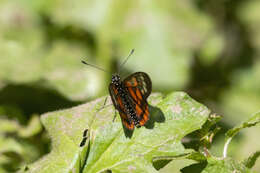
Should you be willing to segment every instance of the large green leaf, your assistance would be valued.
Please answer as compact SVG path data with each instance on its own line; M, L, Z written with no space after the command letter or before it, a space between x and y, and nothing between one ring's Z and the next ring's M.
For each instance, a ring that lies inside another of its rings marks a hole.
M99 172L107 170L111 170L114 172L157 172L153 166L152 161L153 157L166 156L171 156L180 155L188 152L191 150L185 150L181 143L181 139L187 134L200 128L206 120L209 114L209 110L204 106L193 100L186 94L182 92L175 92L168 95L164 98L159 94L152 94L148 100L151 105L151 117L146 127L136 128L133 133L123 130L119 115L113 123L112 121L114 113L114 109L112 105L106 107L100 111L96 111L103 105L104 98L98 99L89 103L75 107L70 109L53 112L42 115L41 119L43 124L47 130L52 140L52 152L38 161L28 166L29 170L33 172L69 172L67 171L77 172L81 171L86 172ZM80 148L79 145L82 138L82 134L85 129L88 129L88 140L84 146Z

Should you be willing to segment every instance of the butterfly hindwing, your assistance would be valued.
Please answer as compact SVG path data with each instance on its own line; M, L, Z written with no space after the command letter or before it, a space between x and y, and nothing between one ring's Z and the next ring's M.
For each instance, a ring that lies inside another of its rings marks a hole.
M148 104L146 100L147 98L150 94L152 89L152 85L151 81L149 77L146 73L142 72L137 72L127 77L123 82L127 90L130 97L133 101L135 106L136 114L140 122L140 124L138 125L142 126L148 121L149 117L149 113Z

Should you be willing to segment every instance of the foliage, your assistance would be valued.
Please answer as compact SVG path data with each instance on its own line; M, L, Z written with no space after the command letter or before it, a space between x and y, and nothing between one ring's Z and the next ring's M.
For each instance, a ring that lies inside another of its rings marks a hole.
M114 172L156 172L173 159L177 159L184 158L194 160L202 164L208 162L202 172L219 172L224 173L235 172L250 172L249 168L253 167L256 159L259 155L252 156L244 163L240 163L226 156L225 153L223 158L217 158L205 152L196 151L189 149L185 149L181 143L181 139L188 134L198 129L203 128L199 131L209 131L209 127L216 123L219 118L215 116L208 117L210 112L207 108L192 99L184 93L180 92L174 92L163 98L160 94L153 94L149 100L151 113L151 117L146 126L132 131L123 128L118 114L116 121L112 122L113 118L112 113L114 108L109 106L99 111L99 107L102 107L105 98L100 99L70 109L53 112L42 115L41 121L47 130L52 140L52 152L33 164L26 166L26 171L35 172L102 172L108 170ZM231 138L240 130L247 127L253 126L259 123L260 114L256 114L242 125L234 128L227 132L227 136ZM85 144L80 147L83 131L86 138ZM194 168L193 164L182 169L183 172ZM224 150L229 146L225 146Z
M26 171L35 160L47 158L53 153L54 146L50 147L50 136L54 145L57 137L55 130L46 132L51 126L47 121L46 115L55 115L62 109L62 113L73 111L76 106L95 99L107 94L107 87L111 77L110 73L117 72L118 67L132 48L136 49L135 53L128 61L121 72L123 77L132 72L144 71L150 75L153 83L153 92L159 92L165 95L177 90L183 91L213 111L205 122L193 129L182 140L183 134L178 138L187 152L171 155L165 154L163 160L154 155L152 168L166 173L181 171L218 169L218 165L229 171L239 170L260 172L259 155L260 142L258 138L260 127L249 128L239 131L244 127L256 124L246 121L252 113L259 111L260 106L259 59L260 51L259 12L260 2L256 0L245 1L237 0L206 0L184 1L171 0L159 1L139 1L135 0L127 2L116 0L100 1L80 0L76 1L40 0L35 1L25 0L0 0L0 7L0 152L0 172L11 172L16 171L24 165ZM72 155L80 155L82 164L78 168L84 165L87 155L88 147L76 148L76 143L81 141L83 129L88 127L80 125L80 130L75 129L75 144L71 143L70 139L64 139L78 152L72 151ZM105 73L79 63L82 59L103 68L109 72ZM150 98L151 105L158 105L151 102L156 99L163 104L166 101L162 98ZM119 116L114 127L115 132L120 129ZM105 111L112 109L108 108L98 113L111 118L111 114L107 115ZM138 135L145 129L135 129L134 135ZM87 138L86 144L93 142L93 138ZM89 137L98 129L94 130L90 128ZM160 126L165 123L156 122L155 127ZM79 159L72 163L78 164ZM112 125L109 121L107 126ZM86 107L86 111L91 111Z

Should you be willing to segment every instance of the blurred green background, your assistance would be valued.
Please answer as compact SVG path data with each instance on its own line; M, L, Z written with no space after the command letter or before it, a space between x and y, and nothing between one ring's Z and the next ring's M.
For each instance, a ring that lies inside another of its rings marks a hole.
M153 91L165 93L176 90L185 91L195 99L209 107L212 111L224 116L221 123L222 131L214 141L211 152L217 156L221 156L224 140L223 132L246 119L260 108L260 1L256 0L205 0L183 1L171 0L159 1L137 0L130 1L110 0L80 0L76 1L68 0L0 0L0 172L9 172L18 170L21 166L33 162L50 151L50 141L39 120L39 115L43 113L71 107L104 95L108 95L108 86L111 76L133 47L136 51L125 65L121 77L137 71L143 71L149 74L153 82ZM259 127L242 131L232 142L229 155L240 161L260 148ZM84 65L79 61L83 59L105 69L112 73L104 73ZM160 172L170 172L175 169L176 164L170 163ZM253 170L260 171L260 161L258 160Z

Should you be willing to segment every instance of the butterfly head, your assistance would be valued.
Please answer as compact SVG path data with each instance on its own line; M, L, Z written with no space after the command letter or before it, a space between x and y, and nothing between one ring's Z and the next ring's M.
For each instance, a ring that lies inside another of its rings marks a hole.
M118 84L120 82L120 78L119 74L113 74L112 77L111 82L114 84Z

